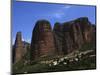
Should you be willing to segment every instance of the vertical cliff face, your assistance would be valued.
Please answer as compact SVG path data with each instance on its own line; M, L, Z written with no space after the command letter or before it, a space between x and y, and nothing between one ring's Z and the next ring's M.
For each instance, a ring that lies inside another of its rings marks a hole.
M89 21L87 17L82 17L84 18L80 18L75 21L78 22L79 25L82 33L84 42L91 42L92 40L93 29L92 25Z
M13 58L14 56L13 60L16 62L17 62L23 58L28 51L29 55L28 53L29 57L26 58L31 58L31 60L36 59L38 59L40 57L53 56L60 55L64 55L64 54L66 55L76 50L79 50L83 45L87 43L91 43L95 44L96 42L96 29L95 25L92 25L89 21L87 17L83 17L72 21L63 23L55 23L53 30L52 29L50 23L46 20L41 20L37 21L32 33L31 44L31 45L24 42L23 44L22 39L21 32L19 32L17 33L15 43L13 49Z
M96 43L96 26L94 25L92 25L92 33L93 31L92 36L92 41L95 45Z
M38 20L33 30L31 44L31 59L33 59L39 57L49 56L50 55L54 55L55 51L54 39L53 34L50 23L48 21L44 20L40 20L39 22Z
M62 27L60 23L55 23L53 31L55 43L56 52L58 55L62 55L63 53L62 47L63 45L62 46L63 42L63 38Z
M68 22L62 23L64 24L57 23L55 24L53 32L54 32L55 40L56 48L58 52L58 53L67 54L72 52L80 48L81 48L81 46L85 43L91 42L93 38L93 33L94 35L93 30L94 28L93 27L89 21L87 17L81 17L83 18L79 18L75 20Z
M72 50L74 46L73 40L74 36L72 32L72 25L69 21L69 23L64 23L63 26L63 36L65 36L61 39L63 39L62 43L63 41L63 47L62 47L64 54L68 54L68 53L72 52Z
M17 32L16 37L15 43L13 47L13 58L14 56L13 60L15 63L21 60L23 56L24 50L22 41L22 37L21 32Z

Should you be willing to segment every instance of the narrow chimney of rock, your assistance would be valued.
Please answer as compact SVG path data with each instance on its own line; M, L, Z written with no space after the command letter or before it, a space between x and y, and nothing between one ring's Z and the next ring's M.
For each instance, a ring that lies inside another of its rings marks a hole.
M16 37L15 44L21 45L19 44L23 41L22 40L21 32L17 32Z
M14 62L17 62L22 59L23 55L23 48L22 37L21 32L17 32L16 37L16 38L14 46L14 50L13 48L14 52Z

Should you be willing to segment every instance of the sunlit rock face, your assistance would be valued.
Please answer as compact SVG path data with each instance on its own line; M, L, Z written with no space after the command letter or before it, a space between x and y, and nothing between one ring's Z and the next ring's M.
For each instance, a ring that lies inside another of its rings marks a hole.
M21 32L17 32L16 37L15 43L13 47L13 62L15 63L19 61L23 58L24 54L24 50L23 45Z
M32 33L31 48L31 59L33 59L39 57L51 56L55 54L55 50L54 39L52 30L51 26L49 22L45 20L41 20L37 21L37 22L35 26Z
M63 48L64 54L66 54L70 53L75 50L79 48L80 48L83 43L83 37L82 33L79 22L76 22L76 20L72 21L63 23L63 36L64 34L63 43Z
M87 17L83 17L79 18L75 20L67 22L60 24L61 23L56 23L54 26L54 31L53 29L54 35L56 48L59 54L67 54L72 52L80 48L81 48L81 46L85 43L87 43L93 41L93 36L95 39L94 34L95 30L95 26L93 27L91 23L89 21Z
M78 22L79 25L83 36L84 41L87 42L91 42L92 40L93 29L92 25L89 21L87 17L82 17L84 18L80 18L75 21Z

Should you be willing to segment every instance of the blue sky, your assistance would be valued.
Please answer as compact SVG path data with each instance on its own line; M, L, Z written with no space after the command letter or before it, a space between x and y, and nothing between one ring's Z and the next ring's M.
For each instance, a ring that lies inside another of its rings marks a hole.
M53 27L55 22L59 22L61 23L75 19L81 17L88 17L91 23L95 24L95 6L84 6L76 5L60 4L54 4L44 3L28 2L19 2L14 1L12 5L12 36L13 42L14 42L16 35L17 32L20 31L22 32L22 36L25 41L29 42L31 41L32 31L37 20L44 19L48 20L51 24L52 28Z

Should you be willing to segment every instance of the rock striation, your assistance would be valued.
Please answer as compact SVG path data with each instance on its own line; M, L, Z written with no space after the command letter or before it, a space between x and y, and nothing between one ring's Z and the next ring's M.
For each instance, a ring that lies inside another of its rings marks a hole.
M91 43L95 44L96 42L96 26L91 24L88 18L86 17L82 17L68 22L60 23L58 22L54 24L54 26L53 31L50 24L47 20L41 20L37 21L34 28L32 33L31 44L27 44L26 42L22 42L22 39L21 32L19 32L17 33L15 43L13 49L13 55L15 62L16 62L22 59L24 55L25 56L27 55L25 55L28 51L29 53L30 60L38 59L38 58L42 57L53 56L66 55L70 53L80 49L85 43ZM26 49L27 48L29 49Z
M24 50L23 45L21 32L17 32L16 37L15 43L13 47L13 62L15 63L21 60L23 56Z
M49 22L45 20L41 20L37 21L37 22L34 28L32 33L31 48L31 53L30 51L31 55L31 59L34 59L40 57L51 56L55 54L55 47L53 34L51 26Z
M63 24L57 23L56 23L53 30L55 38L56 49L62 53L59 54L67 54L72 52L80 48L81 48L81 46L85 43L93 41L92 38L93 40L93 34L94 36L93 30L94 32L93 28L94 29L92 25L89 21L87 17L82 17L80 18L79 18L75 20L69 22L61 23Z
M21 32L17 32L16 37L15 44L14 42L13 49L13 54L12 52L13 56L13 61L11 62L16 63L23 59L24 60L25 60L25 56L27 52L28 52L30 48L30 44L24 41L22 41L22 36Z
M64 36L62 30L62 25L61 24L57 22L58 23L55 23L53 30L54 37L55 43L56 52L58 55L62 55L63 53L63 47L62 49L63 45L63 40Z

